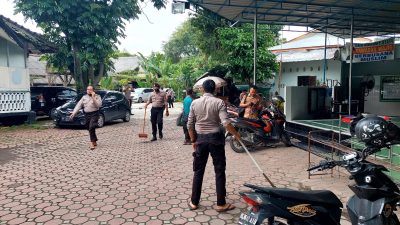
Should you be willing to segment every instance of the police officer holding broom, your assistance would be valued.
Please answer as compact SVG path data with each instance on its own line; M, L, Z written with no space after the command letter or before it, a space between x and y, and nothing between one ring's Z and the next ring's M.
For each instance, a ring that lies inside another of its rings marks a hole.
M190 210L195 210L199 207L203 178L209 154L211 154L213 162L216 179L217 205L215 209L219 212L223 212L234 209L235 206L226 202L226 178L225 171L226 167L225 146L225 140L223 131L221 129L220 124L222 123L228 132L230 132L235 138L239 139L240 135L230 123L228 117L226 106L223 100L212 96L216 89L215 82L210 79L203 82L203 87L204 93L202 97L193 101L191 106L187 125L191 141L194 149L193 156L193 167L194 173L191 198L188 202L188 206Z
M166 112L166 116L169 116L168 105L166 93L160 90L160 85L156 82L153 87L154 92L150 96L148 101L145 105L146 110L149 104L152 104L151 113L152 134L153 136L151 140L152 141L156 141L157 139L157 127L158 125L159 138L162 139L163 137L163 115L164 109Z

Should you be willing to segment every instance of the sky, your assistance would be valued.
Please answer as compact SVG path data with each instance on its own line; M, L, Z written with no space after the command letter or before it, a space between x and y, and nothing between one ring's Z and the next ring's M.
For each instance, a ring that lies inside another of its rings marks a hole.
M188 13L182 14L171 14L171 1L169 1L166 9L157 10L150 4L146 5L142 5L144 12L144 14L139 15L139 20L131 20L126 26L125 32L126 36L124 39L120 38L120 45L117 47L121 50L125 50L132 54L139 52L145 55L149 55L152 52L158 52L162 50L162 44L167 41L174 31L189 17ZM36 23L31 20L25 21L24 17L20 14L14 15L14 5L13 0L1 0L0 14L35 32L42 33L40 29L36 27ZM284 32L282 36L289 40L302 34L298 32Z

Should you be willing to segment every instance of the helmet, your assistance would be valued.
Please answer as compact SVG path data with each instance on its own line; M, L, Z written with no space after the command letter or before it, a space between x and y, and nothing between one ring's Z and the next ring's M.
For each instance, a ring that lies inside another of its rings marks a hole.
M275 106L277 107L284 103L285 101L282 96L276 95L278 96L273 96L271 100L271 103Z
M358 122L357 123L354 128L356 137L360 140L366 144L366 146L375 147L379 147L386 143L388 141L386 135L389 123L382 118L380 117L375 116L373 117L369 117L362 119Z

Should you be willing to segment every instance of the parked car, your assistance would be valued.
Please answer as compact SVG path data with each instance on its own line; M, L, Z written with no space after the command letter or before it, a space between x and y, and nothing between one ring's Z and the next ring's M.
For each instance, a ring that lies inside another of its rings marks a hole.
M151 88L136 88L131 94L132 98L132 102L138 102L136 103L146 102L150 96L153 91L153 89Z
M98 122L98 127L103 127L105 123L114 120L121 119L125 122L129 122L131 114L130 113L129 102L121 92L112 91L99 90L95 92L100 95L102 99L102 106L100 109L100 114ZM80 125L81 126L85 124L85 119L84 114L82 109L77 113L75 117L71 120L69 116L78 102L84 94L78 94L76 98L69 102L57 108L55 112L54 122L56 126Z
M31 110L36 112L36 115L47 115L53 118L54 112L56 108L75 98L77 95L77 91L72 88L60 86L36 86L30 87L31 97Z

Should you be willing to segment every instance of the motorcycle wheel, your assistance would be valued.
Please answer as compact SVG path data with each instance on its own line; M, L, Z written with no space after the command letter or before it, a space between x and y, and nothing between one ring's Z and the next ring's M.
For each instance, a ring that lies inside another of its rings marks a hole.
M235 151L237 153L241 153L245 152L244 148L241 145L234 137L231 137L229 143L230 141L230 145L233 151Z
M383 225L400 225L400 223L396 215L394 214L391 215L387 218L383 218Z
M289 134L286 132L284 132L281 137L281 141L283 142L286 147L288 147L292 146L292 145Z

